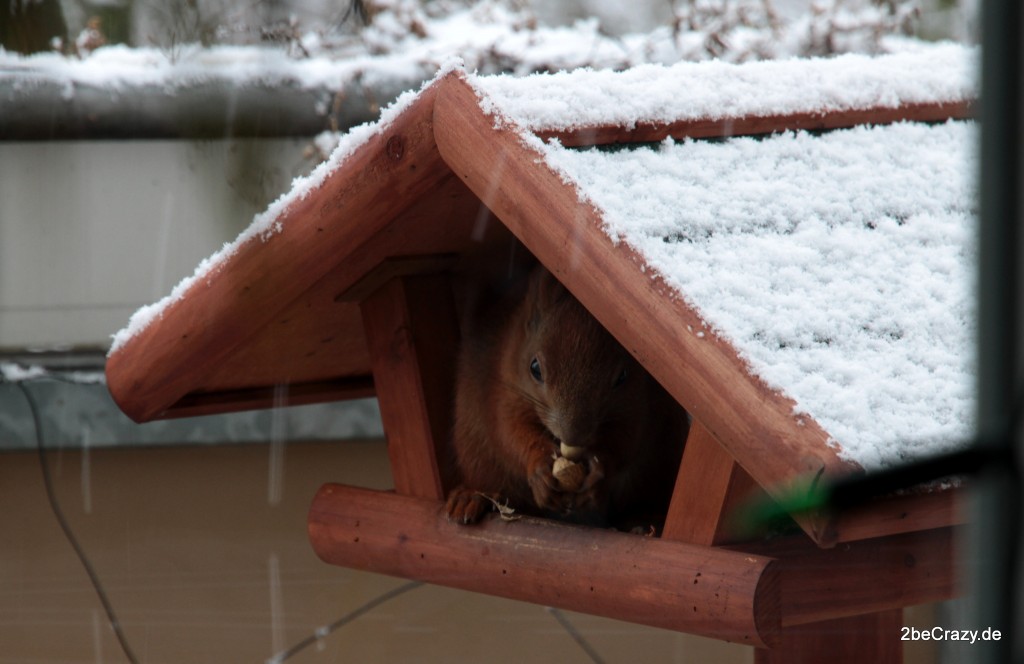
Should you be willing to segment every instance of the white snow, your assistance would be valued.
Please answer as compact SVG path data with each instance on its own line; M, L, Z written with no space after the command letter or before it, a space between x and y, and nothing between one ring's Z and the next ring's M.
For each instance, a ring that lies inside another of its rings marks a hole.
M892 108L902 104L973 99L977 93L977 50L954 44L939 45L880 57L851 54L829 59L801 59L756 62L739 65L722 62L683 62L668 66L647 64L621 72L585 70L518 77L507 76L475 77L474 83L488 111L496 111L530 131L561 130L583 126L610 125L634 126L639 123L807 112L827 112L876 106Z
M604 214L609 235L642 252L650 266L696 308L710 327L736 347L755 375L796 401L798 412L810 415L830 433L842 456L869 468L884 467L957 447L970 437L973 412L973 316L975 126L964 121L939 125L907 124L837 131L819 136L793 132L764 139L738 138L719 143L695 141L616 151L566 149L554 143L543 146L547 161L569 178Z
M26 56L0 48L0 84L24 91L47 82L61 85L66 98L72 99L81 85L107 91L114 97L142 87L156 87L168 93L201 84L287 86L308 89L343 90L354 84L371 90L390 81L412 82L431 78L452 56L461 58L470 70L489 72L510 70L523 74L545 68L570 69L588 65L619 68L646 61L674 61L681 56L665 46L665 35L637 35L624 40L603 35L595 22L583 22L571 27L523 26L520 18L494 5L488 9L469 10L430 20L422 18L423 38L409 33L405 23L391 26L387 12L359 37L313 49L308 57L299 57L280 47L223 44L205 48L193 43L161 48L112 45L96 49L83 58L66 57L56 53L43 53Z
M36 365L25 366L12 362L0 362L0 377L3 381L13 383L18 382L36 380L49 374L43 367Z
M103 384L107 381L105 374L101 371L84 371L52 372L42 366L33 364L25 365L14 362L0 362L0 378L3 382L14 383L25 381L29 382L47 378L58 379L68 383L85 384Z
M393 58L372 58L366 55L347 59L319 58L297 59L278 48L243 46L220 46L204 49L194 45L183 46L180 54L154 48L130 48L120 45L101 47L84 59L69 58L56 54L38 54L28 57L0 50L0 79L15 88L29 88L44 82L57 82L64 86L68 98L72 97L77 86L90 86L110 91L113 96L144 86L156 86L168 92L204 83L217 82L239 85L294 86L301 88L327 87L340 90L360 76L368 85L376 78L427 78L437 68L424 66L405 56Z
M724 3L719 12L710 7L680 5L677 26L662 25L647 32L623 34L593 18L561 26L542 25L526 3L483 1L468 7L403 1L380 3L373 23L354 34L338 34L327 29L299 31L278 46L225 44L210 46L177 42L156 47L101 46L78 58L46 53L24 56L0 48L0 84L15 90L56 82L71 99L79 86L94 86L115 96L143 86L156 86L170 93L199 84L294 86L304 89L326 88L338 91L354 84L371 88L385 81L420 81L431 77L450 57L461 57L468 70L485 73L571 70L583 67L624 69L647 63L669 64L689 60L743 61L850 52L884 53L925 47L924 42L898 37L903 29L899 17L888 17L869 4L851 11L849 3L818 3L810 14L768 16L760 0ZM231 34L231 26L220 26Z

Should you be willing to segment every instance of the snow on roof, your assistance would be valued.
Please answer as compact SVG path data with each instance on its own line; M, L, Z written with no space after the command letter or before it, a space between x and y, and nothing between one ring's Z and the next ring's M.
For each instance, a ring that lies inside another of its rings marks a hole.
M524 129L525 139L605 214L608 235L633 247L735 348L763 381L791 398L830 433L842 456L868 468L880 468L958 447L972 434L973 398L974 140L970 123L862 128L815 137L803 132L764 139L740 138L720 143L692 142L618 151L565 149L555 141L544 143L530 133L583 127L838 111L860 108L965 101L977 96L977 50L954 44L941 44L896 54L730 64L717 62L646 65L616 73L589 70L515 78L504 76L471 78L485 110Z
M893 108L904 104L961 101L976 97L978 51L949 42L880 57L850 54L828 59L800 59L754 62L740 65L717 61L695 63L683 62L669 66L646 64L621 72L583 70L520 77L504 76L476 77L472 80L487 110L494 112L533 132L570 129L586 126L617 125L632 127L642 122L667 123L679 120L771 115L804 112L822 113L875 106Z
M736 138L721 142L688 141L614 151L566 149L554 142L542 146L547 159L604 213L608 235L633 247L750 364L752 372L796 401L798 411L812 416L838 443L841 456L874 469L954 448L970 437L973 412L973 314L975 125L966 121L939 125L909 124L857 128L824 134L788 133L764 139Z

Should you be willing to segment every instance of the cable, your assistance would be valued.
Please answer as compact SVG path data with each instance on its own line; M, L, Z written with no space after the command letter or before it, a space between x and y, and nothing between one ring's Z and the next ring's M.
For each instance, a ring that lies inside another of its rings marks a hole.
M79 559L101 603L122 650L131 664L138 664L138 660L130 646L111 603L93 566L70 526L58 501L49 467L46 449L42 435L42 423L38 404L25 384L26 380L15 380L9 382L20 390L29 407L34 427L35 442L49 505L66 538ZM328 625L319 628L310 636L268 660L268 664L279 664L343 626L355 620L376 607L406 592L422 586L423 582L410 582L383 594ZM46 378L77 385L77 381L46 374Z
M380 605L409 591L425 584L419 581L412 581L389 591L373 599L330 624L317 628L314 633L289 648L266 660L266 664L280 664L316 642L324 638L337 629L355 620Z
M407 592L423 586L424 582L412 581L389 591L373 599L334 622L316 629L314 633L285 650L266 660L266 664L280 664L327 636L334 631L352 622L378 606ZM604 661L597 652L570 622L559 609L552 607L546 607L547 610L588 656L594 664L604 664Z
M101 603L122 650L131 664L138 664L138 660L130 646L111 603L93 566L70 526L58 501L49 467L46 450L42 435L42 424L39 407L31 393L25 385L26 380L14 380L9 382L20 390L29 406L35 433L35 442L49 505L64 534L80 561ZM319 628L310 636L267 660L268 664L279 664L343 626L351 622L380 605L406 592L422 586L423 582L410 582L383 594L328 625ZM78 382L46 373L47 378L72 384Z
M37 404L22 380L11 383L20 389L29 406L35 431L36 446L46 492L50 507L65 536L85 570L106 613L109 623L115 634L122 650L131 664L137 664L138 660L132 651L111 603L96 572L65 517L58 501L48 463L46 449L43 441L41 419Z
M569 621L559 609L552 607L546 607L546 609L559 623L588 656L594 664L604 664L604 661L593 647L583 637L579 632Z
M21 391L29 407L34 427L36 447L49 505L66 538L79 559L101 603L122 650L131 664L138 664L138 660L130 646L110 601L94 568L71 528L58 501L49 467L46 448L42 436L42 424L39 407L24 381L17 380L10 382ZM333 622L318 628L309 636L283 651L266 660L266 664L280 664L344 626L352 622L377 607L399 596L424 585L421 581L411 581L380 595ZM595 664L603 664L601 657L557 608L547 607L547 611L552 615ZM75 381L48 375L55 380L71 383Z

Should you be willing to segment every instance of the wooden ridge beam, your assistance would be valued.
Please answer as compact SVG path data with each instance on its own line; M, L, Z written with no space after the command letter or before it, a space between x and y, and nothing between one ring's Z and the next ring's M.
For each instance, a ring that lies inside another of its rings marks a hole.
M576 147L625 143L658 142L668 137L678 140L689 138L725 138L735 136L760 135L785 131L804 130L815 131L847 128L859 125L872 125L889 124L902 121L941 122L950 119L968 119L974 115L974 103L968 99L955 101L909 104L896 107L876 107L818 112L805 112L760 116L690 119L667 123L641 122L632 127L613 125L599 125L575 127L567 130L540 130L535 133L543 139L555 138L565 146Z
M506 523L496 516L470 527L447 522L441 502L328 483L317 493L309 513L308 532L314 551L327 563L469 590L761 647L773 644L778 628L780 598L774 560L763 556L528 518Z

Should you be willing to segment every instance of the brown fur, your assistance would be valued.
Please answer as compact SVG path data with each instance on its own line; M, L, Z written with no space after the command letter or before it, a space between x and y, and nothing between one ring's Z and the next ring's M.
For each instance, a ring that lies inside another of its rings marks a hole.
M458 368L454 430L452 440L454 467L460 485L450 494L446 509L449 519L464 523L476 522L490 506L489 498L508 502L517 512L549 516L591 524L617 523L630 516L664 513L674 483L687 426L686 413L552 275L542 268L535 268L525 285L479 307L465 328ZM586 449L587 476L578 492L561 492L551 470L560 442ZM541 381L531 374L531 362L538 359Z

